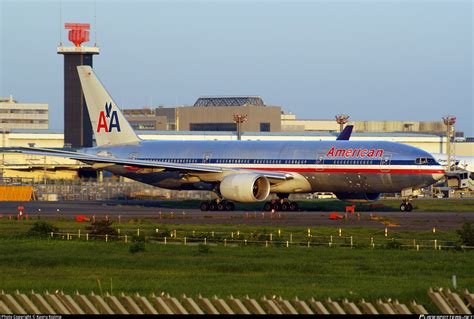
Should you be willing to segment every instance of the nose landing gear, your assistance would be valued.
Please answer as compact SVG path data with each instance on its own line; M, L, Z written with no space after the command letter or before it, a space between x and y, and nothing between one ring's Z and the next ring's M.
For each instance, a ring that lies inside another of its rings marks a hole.
M411 203L411 202L413 195L413 189L409 188L401 190L402 202L400 206L400 211L403 212L410 212L413 210L413 206Z
M405 201L401 203L400 207L400 211L403 212L408 212L412 211L413 207L413 206L409 201Z

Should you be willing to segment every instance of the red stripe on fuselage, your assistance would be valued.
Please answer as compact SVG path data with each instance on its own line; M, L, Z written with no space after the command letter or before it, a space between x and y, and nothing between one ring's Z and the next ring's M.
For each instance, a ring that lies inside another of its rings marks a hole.
M393 174L443 174L446 172L444 170L434 169L427 170L417 169L391 169L387 167L383 169L379 168L323 168L319 169L313 168L292 168L270 167L253 167L249 168L245 167L241 167L242 169L271 171L294 172L319 173L360 173Z

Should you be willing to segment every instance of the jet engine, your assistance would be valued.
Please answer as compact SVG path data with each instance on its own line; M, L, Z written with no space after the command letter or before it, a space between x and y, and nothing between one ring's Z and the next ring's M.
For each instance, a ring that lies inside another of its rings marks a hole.
M334 193L338 199L344 201L348 202L363 203L375 201L379 199L380 195L380 193L356 193L344 192L342 193Z
M266 177L258 174L252 174L233 174L224 177L220 184L220 194L226 199L239 202L253 202L264 201L268 197L270 190L270 183Z

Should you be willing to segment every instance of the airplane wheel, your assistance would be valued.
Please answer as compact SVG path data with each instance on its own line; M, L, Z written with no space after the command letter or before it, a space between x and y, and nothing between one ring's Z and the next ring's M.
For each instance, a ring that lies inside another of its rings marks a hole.
M214 211L216 211L218 208L216 203L215 202L211 202L209 205L209 210Z
M272 202L266 202L263 208L264 211L271 211L273 207L274 206L270 203Z
M201 211L208 211L209 209L209 203L207 202L202 202L200 206Z
M276 211L281 211L282 207L280 206L283 206L279 203L277 201L275 204L274 202L273 209Z
M403 212L407 211L408 208L406 204L404 203L403 202L400 206L400 211Z
M285 202L281 204L281 210L284 211L288 211L289 209L290 208L288 203L286 202Z
M413 205L410 203L408 203L407 206L407 211L410 212L413 210Z
M227 208L226 207L225 203L221 202L218 204L217 205L217 210L222 211L223 211Z
M290 205L290 211L298 211L299 209L298 204L295 202L291 202Z
M228 211L234 211L235 207L234 203L230 202L228 202L227 204L226 202L225 209Z

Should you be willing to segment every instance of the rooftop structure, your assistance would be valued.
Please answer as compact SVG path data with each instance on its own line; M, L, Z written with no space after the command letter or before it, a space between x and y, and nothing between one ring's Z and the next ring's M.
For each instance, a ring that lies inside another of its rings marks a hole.
M248 105L261 106L265 106L265 105L261 97L257 96L224 96L220 97L216 96L217 97L202 97L198 98L193 107L209 107L216 106L220 107L231 106L244 106Z
M11 96L8 98L0 98L0 127L2 130L9 131L13 129L48 129L48 104L19 103Z

